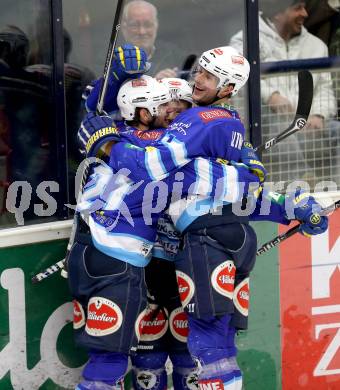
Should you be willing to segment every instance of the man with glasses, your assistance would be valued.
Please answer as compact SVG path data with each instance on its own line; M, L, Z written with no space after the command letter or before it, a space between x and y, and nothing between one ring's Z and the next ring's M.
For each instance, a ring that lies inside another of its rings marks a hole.
M177 70L176 66L178 65L174 53L178 53L182 57L178 47L168 42L156 42L159 24L157 8L152 4L143 0L133 0L124 7L122 18L122 33L125 41L144 49L147 54L148 59L151 63L151 68L148 73L159 79L167 77L176 77ZM161 46L162 50L157 49Z

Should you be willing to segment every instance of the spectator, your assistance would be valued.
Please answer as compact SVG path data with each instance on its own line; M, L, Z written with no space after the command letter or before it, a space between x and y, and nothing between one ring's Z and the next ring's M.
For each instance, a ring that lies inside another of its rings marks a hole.
M177 53L184 57L176 46L168 42L156 41L159 23L157 9L153 4L143 0L133 0L126 5L123 11L122 20L122 33L125 41L137 46L142 47L146 52L151 63L151 68L148 73L158 79L169 77L176 77L178 69L176 59L174 54Z
M74 177L77 170L78 166L82 159L78 149L76 138L77 130L84 114L84 110L82 106L82 93L87 85L95 78L94 73L86 67L69 62L70 54L72 50L72 38L66 29L63 30L64 46L64 66L65 88L66 112L67 138L68 170L69 194L71 201L75 201L77 195L74 188ZM41 75L51 81L53 68L50 64L40 63L36 63L26 67L26 71L36 75ZM33 41L34 55L31 59L43 59L45 54L46 49L41 46L37 37L43 35L41 30L40 34L38 33Z
M285 174L279 176L280 179L289 180L301 175L308 179L317 178L327 178L331 176L330 168L332 161L329 131L324 131L327 127L325 121L335 117L336 111L336 104L330 74L324 72L314 74L314 100L305 133L292 136L285 142L277 147L275 157L278 161L272 160L272 170L286 170ZM305 1L262 0L259 5L263 11L259 16L260 44L260 56L261 62L306 59L328 57L328 50L326 45L318 38L312 35L304 28L303 23L308 16ZM264 134L267 126L268 136L276 135L290 120L297 106L298 94L298 87L296 75L286 75L278 77L268 77L263 79L261 83L261 91L263 106L263 130ZM242 52L242 31L231 38L231 45ZM305 159L300 160L296 157L304 155ZM273 124L273 112L275 120Z
M304 25L308 30L308 31L321 39L328 47L331 55L336 55L332 53L331 46L333 39L337 32L340 28L339 10L340 4L340 0L306 0L306 9L308 13L308 17Z
M8 25L0 31L0 145L0 178L0 189L4 197L7 186L15 181L28 181L33 189L46 177L49 167L49 144L48 123L51 116L50 107L50 102L48 98L48 84L45 78L34 75L26 70L27 58L30 46L27 36L21 29L13 25ZM25 214L25 218L33 218L34 214L33 206ZM3 199L0 199L0 208L4 213ZM5 215L0 222L8 223Z

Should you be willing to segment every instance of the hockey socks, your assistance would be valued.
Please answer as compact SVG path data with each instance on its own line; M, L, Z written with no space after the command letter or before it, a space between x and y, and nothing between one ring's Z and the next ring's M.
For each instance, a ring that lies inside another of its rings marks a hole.
M198 368L189 353L178 353L170 355L170 359L173 365L173 371L172 375L174 390L191 390L197 388L198 374Z
M229 326L231 315L201 319L194 318L189 315L189 326L188 347L190 352L199 362L201 369L198 380L199 388L203 390L225 389L232 390L240 389L240 384L242 387L241 372L237 364L236 359L237 349L235 343L235 328Z
M134 390L142 390L146 389L151 390L167 390L167 376L165 368L165 364L167 359L168 354L165 352L147 352L145 353L138 353L134 356L130 357L133 365L132 377L133 381L133 386Z

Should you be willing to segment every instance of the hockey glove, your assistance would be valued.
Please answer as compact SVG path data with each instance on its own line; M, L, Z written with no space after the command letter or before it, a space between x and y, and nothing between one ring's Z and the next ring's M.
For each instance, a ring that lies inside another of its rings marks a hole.
M108 116L99 116L91 112L87 114L82 122L77 134L78 143L80 152L87 157L96 157L99 150L104 144L110 141L120 141L120 137L117 129L114 125L112 119Z
M253 174L257 176L261 184L265 181L267 174L267 172L262 163L258 157L253 147L250 143L245 141L243 144L241 151L241 162L246 165Z
M122 82L130 78L137 78L147 71L150 67L150 65L147 61L147 56L144 50L136 46L130 44L126 44L115 49L114 54L114 58L112 64L111 71L114 77L118 80Z
M300 229L300 233L308 237L319 234L323 233L327 230L328 226L328 217L319 215L322 209L319 203L317 203L313 197L307 192L303 192L297 195L295 194L290 194L286 196L285 205L287 217L288 219L289 214L294 213L294 217L301 222Z
M147 61L147 56L144 50L136 46L130 44L126 44L119 47L114 50L113 59L109 76L107 93L105 98L104 111L108 113L111 113L118 110L116 99L119 89L123 82L131 78L138 78L150 68L150 65ZM95 81L91 86L87 87L87 92L83 95L86 101L86 107L87 111L95 112L97 104L100 88L104 78L102 78Z

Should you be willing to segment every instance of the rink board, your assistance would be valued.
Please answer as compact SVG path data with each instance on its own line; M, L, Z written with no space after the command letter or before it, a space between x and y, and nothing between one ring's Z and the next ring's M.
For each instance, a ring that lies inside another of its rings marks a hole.
M340 389L340 308L339 269L336 264L340 262L340 223L334 214L331 218L331 226L329 232L312 240L296 235L268 253L258 258L251 282L250 330L238 336L239 362L243 369L246 390L326 389ZM83 351L76 348L72 340L71 307L67 286L67 281L56 275L33 287L30 282L31 276L64 257L66 245L65 234L54 234L62 239L52 240L50 231L47 241L6 247L3 240L0 251L0 389L41 389L46 390L72 388L79 378L80 370L86 359ZM258 234L258 242L262 243L272 238L278 233L276 225L268 223L256 223L255 227ZM41 233L35 231L35 236L44 241L43 224ZM39 241L31 238L28 242Z

